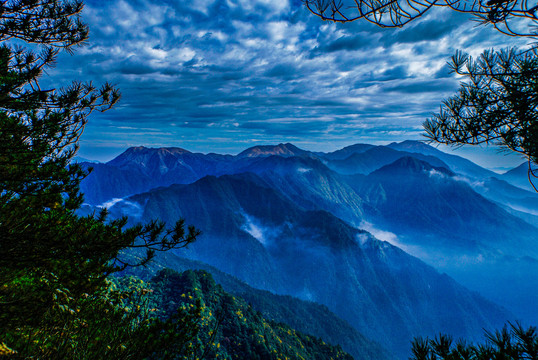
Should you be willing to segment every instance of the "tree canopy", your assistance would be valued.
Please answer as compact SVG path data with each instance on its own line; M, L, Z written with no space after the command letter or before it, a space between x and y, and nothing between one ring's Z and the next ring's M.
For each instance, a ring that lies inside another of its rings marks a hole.
M340 22L348 22L362 19L383 27L401 27L420 17L433 7L446 7L458 12L472 14L481 24L490 24L504 34L515 36L534 37L538 34L536 26L538 22L538 4L524 0L397 0L302 0L307 8L314 14L325 20Z
M433 141L450 145L491 143L503 146L512 151L525 155L529 160L529 179L536 177L532 163L538 164L538 49L518 52L515 48L497 51L484 51L477 60L461 52L453 56L450 65L453 72L466 77L468 81L462 83L457 94L444 101L438 114L434 114L432 118L424 122L426 136Z
M534 359L538 358L538 334L535 327L524 328L520 323L516 323L495 332L486 332L486 339L485 343L476 345L467 343L462 340L456 342L449 336L440 334L433 339L423 338L418 338L413 341L412 348L412 355L411 360L487 360L498 359L515 360Z
M11 0L0 3L0 269L0 354L23 358L137 358L165 352L185 339L185 334L194 331L196 312L178 315L177 321L159 322L140 310L136 301L144 291L112 288L108 276L128 266L146 264L156 251L183 247L194 241L199 233L194 227L186 229L182 220L170 229L158 221L126 228L127 218L108 221L106 209L96 215L81 217L76 212L84 200L78 186L86 174L80 166L70 162L77 151L77 143L91 112L111 109L121 97L119 91L109 83L96 88L92 83L73 82L62 88L42 88L39 81L46 69L52 67L60 51L71 51L88 40L88 27L79 19L83 6L81 1L35 0ZM145 252L124 257L123 250L141 247Z

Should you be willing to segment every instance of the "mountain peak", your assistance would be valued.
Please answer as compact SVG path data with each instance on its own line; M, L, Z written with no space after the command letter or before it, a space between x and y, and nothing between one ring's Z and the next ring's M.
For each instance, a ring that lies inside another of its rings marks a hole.
M170 147L150 148L143 146L138 146L134 147L130 147L116 158L124 156L132 156L152 154L158 153L163 154L169 153L170 154L179 154L190 153L190 151L177 147Z
M159 158L162 158L170 156L176 157L184 154L191 153L190 151L177 147L148 148L143 146L139 146L135 147L129 147L126 151L107 163L114 166L121 166L131 162L146 164L151 157L156 156Z
M346 158L354 154L358 154L363 153L375 147L374 145L359 143L350 145L336 151L324 154L324 157L331 160L341 160Z
M388 145L387 146L393 149L401 151L415 152L432 155L437 153L440 151L435 148L429 145L422 141L414 140L406 140L399 143L394 142Z
M512 174L519 176L523 174L523 175L527 175L529 165L527 161L524 162L514 168L511 169L502 174L503 176L506 175L514 175Z
M262 157L274 155L287 157L294 156L299 156L307 154L308 152L304 150L298 148L294 145L290 143L281 143L277 145L260 145L249 148L237 155L239 157Z
M456 175L453 172L443 167L437 167L433 166L427 162L423 161L411 156L406 156L399 159L388 165L384 166L373 173L385 173L400 174L403 172L410 174L422 173L426 173L434 171L448 176Z
M133 153L138 153L143 152L145 153L150 152L167 153L178 154L185 153L189 153L191 152L187 150L182 148L176 147L166 147L152 148L148 148L143 146L139 146L137 147L132 147L126 150L126 152Z

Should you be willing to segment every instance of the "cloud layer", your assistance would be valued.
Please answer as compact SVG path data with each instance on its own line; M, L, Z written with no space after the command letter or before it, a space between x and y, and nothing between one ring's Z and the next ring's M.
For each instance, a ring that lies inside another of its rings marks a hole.
M87 0L83 18L90 25L91 37L88 45L77 50L74 56L65 54L60 57L57 67L49 71L52 86L64 85L71 79L105 81L116 83L123 93L122 101L113 111L93 116L82 139L82 156L104 159L132 145L177 146L203 152L236 152L250 145L289 141L304 147L322 150L358 142L378 143L420 138L421 124L458 86L458 80L447 73L446 61L459 48L477 56L483 49L502 46L514 41L471 22L463 15L443 9L435 9L422 19L401 29L382 29L363 22L336 24L324 22L310 14L298 0L122 0L111 2Z

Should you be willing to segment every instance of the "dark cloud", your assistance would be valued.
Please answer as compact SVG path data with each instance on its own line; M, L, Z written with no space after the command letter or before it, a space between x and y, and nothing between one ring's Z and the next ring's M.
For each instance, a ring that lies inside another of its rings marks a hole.
M434 20L430 21L425 21L417 24L417 25L404 28L396 33L394 37L391 37L387 43L412 43L420 41L428 41L437 40L449 34L455 29L455 25L447 21L441 21Z
M395 92L415 94L417 93L440 92L444 92L456 89L456 85L454 81L442 79L436 79L434 80L420 80L409 82L410 81L401 82L400 84L392 86L388 86L384 88L384 91L390 92L395 91Z
M269 69L264 72L264 76L276 78L280 78L286 80L290 80L301 76L301 75L293 64L285 63L281 63L283 64L278 64Z
M406 78L408 75L407 65L399 65L385 70L378 75L375 75L376 80L381 80L379 81L388 80L393 80Z
M372 46L372 43L368 41L372 39L365 38L361 36L343 36L329 43L324 44L317 48L320 52L325 52L350 51L358 50L364 48Z
M436 79L445 78L451 78L452 76L452 74L451 69L447 61L432 77Z

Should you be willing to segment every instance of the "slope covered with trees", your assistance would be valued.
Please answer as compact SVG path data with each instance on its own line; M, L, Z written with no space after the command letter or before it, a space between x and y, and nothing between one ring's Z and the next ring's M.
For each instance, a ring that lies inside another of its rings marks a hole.
M202 271L186 271L180 274L171 270L162 270L150 281L154 292L151 300L161 318L166 319L175 313L178 306L184 308L195 307L201 309L203 324L200 331L187 347L191 346L197 349L196 356L208 358L237 359L353 359L350 355L346 354L339 346L335 347L327 344L318 338L301 333L284 324L266 320L261 314L253 309L245 300L226 293L221 286L216 284L209 273Z
M300 332L318 337L331 344L339 344L343 350L351 355L356 359L373 360L383 360L392 358L382 343L377 343L365 337L354 328L346 321L338 317L325 306L314 302L301 300L295 297L284 295L277 295L268 291L257 289L236 278L202 262L189 260L168 252L160 255L149 266L141 268L132 268L123 273L133 275L149 282L163 268L175 269L178 273L188 270L202 270L210 273L216 283L223 287L225 292L243 299L255 310L261 313L266 320L283 323Z

